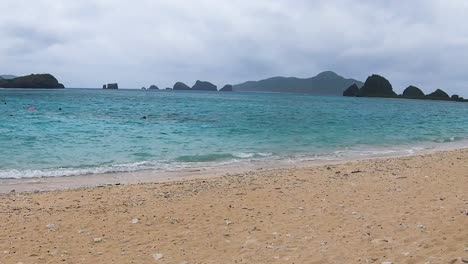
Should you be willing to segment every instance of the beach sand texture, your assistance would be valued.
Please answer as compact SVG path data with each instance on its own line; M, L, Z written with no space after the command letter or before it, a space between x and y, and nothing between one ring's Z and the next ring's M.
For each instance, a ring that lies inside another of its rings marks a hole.
M0 196L0 263L250 263L401 263L461 263L468 258L468 150L457 150L416 156L350 162L345 164L292 169L259 170L243 174L175 182L103 187L29 194L13 193Z

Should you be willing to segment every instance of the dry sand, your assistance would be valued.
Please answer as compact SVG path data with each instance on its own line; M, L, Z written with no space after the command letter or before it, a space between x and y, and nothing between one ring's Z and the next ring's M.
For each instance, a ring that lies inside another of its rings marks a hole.
M383 263L387 261L394 263L461 263L468 258L468 149L419 156L361 161L343 164L308 168L263 170L238 175L164 183L152 183L27 194L6 194L0 196L0 263L245 263Z

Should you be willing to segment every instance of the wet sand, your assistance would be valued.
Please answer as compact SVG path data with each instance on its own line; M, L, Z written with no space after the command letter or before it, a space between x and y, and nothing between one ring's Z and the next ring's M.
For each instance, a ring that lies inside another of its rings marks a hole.
M456 150L409 157L378 159L302 168L272 169L171 182L118 185L34 193L12 193L0 195L0 263L246 263L411 263L463 263L468 257L468 150Z

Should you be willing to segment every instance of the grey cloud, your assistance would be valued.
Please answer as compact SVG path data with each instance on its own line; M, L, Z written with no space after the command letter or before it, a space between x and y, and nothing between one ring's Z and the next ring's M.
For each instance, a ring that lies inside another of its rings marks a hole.
M20 74L34 72L52 72L70 87L98 87L102 82L117 81L124 87L140 87L155 83L162 87L171 85L179 80L191 83L198 79L211 80L219 85L280 75L308 77L324 70L333 70L345 76L364 80L369 74L378 73L388 77L398 91L410 84L420 85L427 91L439 88L468 97L468 78L465 73L468 63L468 25L465 18L468 11L468 2L462 0L444 1L440 0L390 1L354 1L348 0L326 1L247 0L227 1L204 0L196 1L175 0L171 1L155 0L128 1L96 0L70 1L37 0L33 2L24 0L5 0L0 3L0 9L9 11L0 20L0 60L0 72Z

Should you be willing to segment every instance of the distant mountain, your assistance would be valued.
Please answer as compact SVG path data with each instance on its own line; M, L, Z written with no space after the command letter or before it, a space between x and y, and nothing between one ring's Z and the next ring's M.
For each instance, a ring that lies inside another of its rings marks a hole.
M12 79L17 78L17 76L11 75L0 75L0 78L3 79Z
M233 91L252 92L275 92L298 93L303 93L319 95L330 95L341 96L346 89L355 83L359 87L363 86L363 82L353 79L347 79L331 71L325 71L314 77L305 79L292 77L275 77L258 81L250 81L233 86Z

